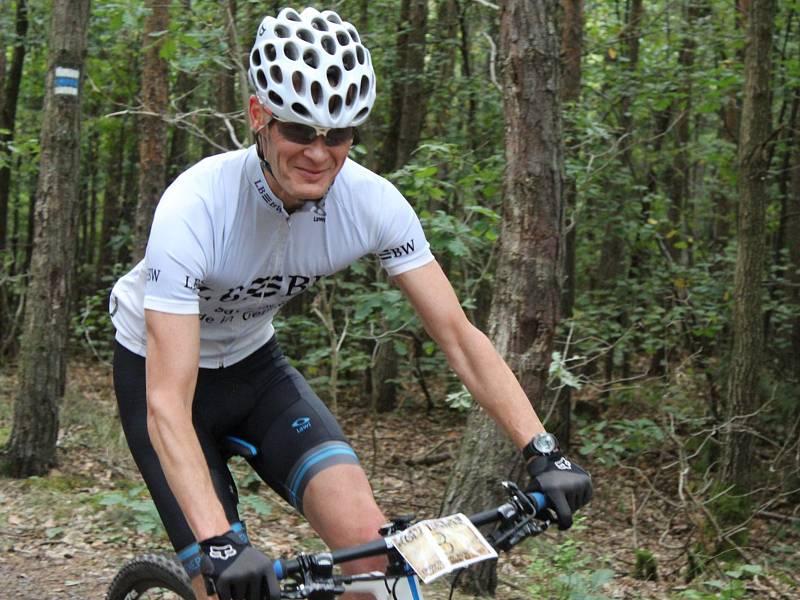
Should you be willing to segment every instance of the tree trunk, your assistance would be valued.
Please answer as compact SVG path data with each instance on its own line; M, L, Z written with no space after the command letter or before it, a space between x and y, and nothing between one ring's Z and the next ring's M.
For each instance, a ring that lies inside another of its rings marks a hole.
M734 280L733 338L727 394L727 422L723 431L721 480L726 483L734 483L742 490L749 490L756 473L756 464L753 460L754 436L749 432L752 415L762 404L757 388L763 342L762 282L766 249L767 165L768 147L771 131L770 89L775 0L751 0L747 32L748 44L745 57L745 83L738 152L739 174L739 193L737 257Z
M583 0L561 0L563 23L561 42L561 49L563 57L563 75L560 88L560 100L565 103L577 103L580 97L581 85L581 64L583 33ZM565 238L564 272L562 283L562 303L561 312L562 318L567 319L572 317L575 298L576 269L576 220L577 192L576 183L573 178L566 178L564 186ZM562 449L568 450L571 430L571 390L566 385L561 391L561 398L550 429L561 441ZM565 129L565 145L570 148L579 135L572 125L568 124Z
M126 119L119 119L114 125L118 130L108 132L108 136L112 141L105 165L105 185L100 230L97 266L95 270L98 276L97 284L101 285L102 277L110 272L117 259L117 254L111 244L112 237L117 230L122 199L122 192L121 185L123 177L123 167L126 132Z
M507 0L501 8L501 54L503 58L504 109L506 120L506 168L499 254L490 319L490 336L542 417L548 416L552 399L547 386L548 371L559 317L561 264L563 257L563 164L559 91L560 67L560 40L557 26L558 0L535 2ZM482 411L474 410L470 415L458 459L443 505L443 512L480 510L500 500L499 480L507 478L519 479L523 465L515 448ZM467 571L465 584L472 593L492 593L496 584L495 563L484 563L480 569ZM524 136L512 134L519 131L529 132Z
M790 157L789 168L791 176L788 186L787 199L786 237L789 251L788 281L791 285L789 297L793 299L795 307L800 305L800 133L795 129L790 139ZM791 370L796 381L800 381L800 317L796 317L792 323L791 338ZM795 103L800 103L800 88L796 88L795 93ZM796 409L800 412L800 406Z
M400 20L396 45L396 60L393 77L390 115L391 120L382 151L381 172L390 172L405 165L419 141L425 117L427 95L424 75L425 63L425 39L428 9L428 3L423 0L402 0L400 12Z
M431 100L430 105L431 117L430 121L431 127L430 136L433 140L445 137L451 122L453 110L458 108L452 103L452 96L455 91L454 80L454 73L456 62L456 48L454 43L458 35L458 8L456 0L439 0L436 4L436 20L431 29L434 39L430 60L435 69L434 76L437 84L431 91Z
M7 230L8 210L10 191L10 145L13 140L16 118L17 105L22 77L22 73L26 48L26 39L28 27L28 8L26 0L17 0L15 23L15 34L14 45L10 67L6 72L4 56L4 69L2 101L0 108L0 251L5 250L7 243ZM0 49L5 54L6 50L4 44Z
M147 0L146 5L149 11L145 19L142 73L141 77L143 110L147 113L141 116L139 124L139 194L135 219L133 259L138 260L143 257L155 208L164 190L166 179L166 163L167 129L163 117L168 107L168 62L159 55L166 36L161 33L169 29L169 4L158 0Z
M241 111L237 119L232 119L231 125L237 133L238 140L243 146L248 144L247 136L249 132L249 121L247 115L249 103L250 89L247 72L249 65L249 56L250 42L249 37L247 49L241 46L236 17L237 12L235 0L227 0L227 24L226 31L235 74L238 80L239 94L239 106L234 110Z
M618 136L622 166L635 173L633 154L635 128L632 111L634 97L638 90L636 83L639 53L639 41L644 10L642 0L632 0L626 25L619 35L621 46L627 60L619 65L629 73L629 82L621 97ZM625 208L629 201L629 189L611 188L610 193L613 199L613 203L605 219L606 224L600 254L599 263L596 270L597 288L609 295L615 294L620 283L624 278L627 257L624 230ZM609 383L614 377L614 349L606 354L604 363L605 379ZM615 318L623 331L627 328L628 314L625 308L621 308Z
M43 124L33 252L22 336L19 369L19 386L15 403L13 427L7 453L8 474L18 477L44 473L55 464L55 454L58 431L58 407L64 393L70 297L75 249L80 157L80 130L81 88L90 0L54 0L52 9L46 94L42 120Z
M377 413L385 413L394 410L397 405L397 386L395 381L398 376L398 366L399 358L394 349L394 340L390 338L379 343L375 355L374 364L370 370L371 378L371 383L370 387L373 405Z

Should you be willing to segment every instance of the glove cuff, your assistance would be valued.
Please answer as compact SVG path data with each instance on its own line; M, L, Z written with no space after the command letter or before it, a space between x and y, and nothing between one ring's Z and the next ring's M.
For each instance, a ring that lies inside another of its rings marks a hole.
M203 553L199 544L194 542L177 553L177 555L189 578L192 579L201 574Z

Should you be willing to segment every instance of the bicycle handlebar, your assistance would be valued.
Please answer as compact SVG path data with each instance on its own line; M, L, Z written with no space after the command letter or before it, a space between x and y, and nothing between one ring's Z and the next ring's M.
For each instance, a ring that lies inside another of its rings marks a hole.
M394 547L387 536L379 539L356 546L333 551L327 554L333 565L364 558L386 554ZM468 517L473 524L478 527L512 517L517 516L519 511L514 502L510 501L495 508L478 513ZM279 581L302 570L300 562L296 559L276 559L272 565ZM539 492L533 492L525 495L535 507L535 514L539 513L549 505L545 496Z

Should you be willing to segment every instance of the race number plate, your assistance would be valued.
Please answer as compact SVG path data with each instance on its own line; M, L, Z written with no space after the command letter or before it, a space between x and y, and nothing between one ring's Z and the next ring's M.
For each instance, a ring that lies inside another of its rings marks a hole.
M497 557L497 553L464 514L456 514L447 517L422 521L399 533L388 538L421 580L426 584L448 573L468 565Z

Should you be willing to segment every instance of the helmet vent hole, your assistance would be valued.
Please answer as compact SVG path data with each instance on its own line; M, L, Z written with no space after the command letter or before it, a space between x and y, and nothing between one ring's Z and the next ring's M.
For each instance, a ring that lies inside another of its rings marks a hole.
M292 110L298 115L304 117L309 117L310 115L309 111L301 104L297 103L293 103L291 106Z
M341 20L336 13L332 13L327 15L326 19L330 22L336 24L341 24Z
M277 57L277 52L275 46L272 44L268 44L264 46L264 51L266 55L268 61L274 61Z
M345 52L342 57L342 61L344 66L346 70L351 71L355 66L355 58L352 52Z
M321 40L321 44L325 51L334 56L336 52L336 44L333 38L326 34Z
M310 31L306 29L299 29L295 35L302 40L308 43L314 43L314 34Z
M293 21L299 22L301 21L301 17L295 11L290 9L287 13L286 15L286 19Z
M327 77L329 84L333 87L337 87L340 83L342 78L342 74L340 69L335 66L330 66L327 71Z
M320 18L321 17L317 17L312 20L311 25L313 28L319 31L328 31L328 26L324 19Z
M284 102L281 96L279 95L274 91L270 90L268 93L268 97L272 103L278 106L283 106Z
M286 38L290 37L290 33L287 27L283 25L277 25L274 30L276 37L281 38Z
M333 95L329 100L328 104L328 108L329 112L332 117L336 117L341 112L342 106L342 100L341 96L337 95Z
M304 52L303 57L304 62L309 66L316 69L319 65L319 56L316 51L312 49L309 49Z
M263 70L259 68L256 73L256 77L259 88L264 89L268 89L268 83L265 74Z
M370 81L366 75L362 76L360 84L360 90L359 94L362 99L366 98L368 94L370 87Z
M359 43L360 41L357 32L353 29L352 28L347 30L351 38L355 43Z
M254 66L260 66L262 61L260 52L256 49L251 54L251 64Z
M320 105L322 101L323 97L323 89L321 85L318 81L313 81L310 86L311 96L313 101L316 105Z
M359 45L359 46L356 47L356 54L357 60L360 65L364 65L365 63L365 53L363 47Z
M305 78L303 74L298 71L293 72L292 80L293 88L297 94L303 94L305 87Z
M359 120L367 115L369 111L369 107L363 107L357 114L354 120L355 121Z
M283 75L282 71L279 66L273 65L270 69L270 75L273 81L279 84L283 82Z
M345 104L348 108L352 106L358 94L358 89L355 84L351 84L348 88L345 100Z
M290 42L285 44L283 50L286 57L291 60L297 60L299 57L299 51L297 47L294 43Z
M341 46L347 46L350 42L350 40L346 33L342 31L340 31L336 33L336 37L338 41Z

